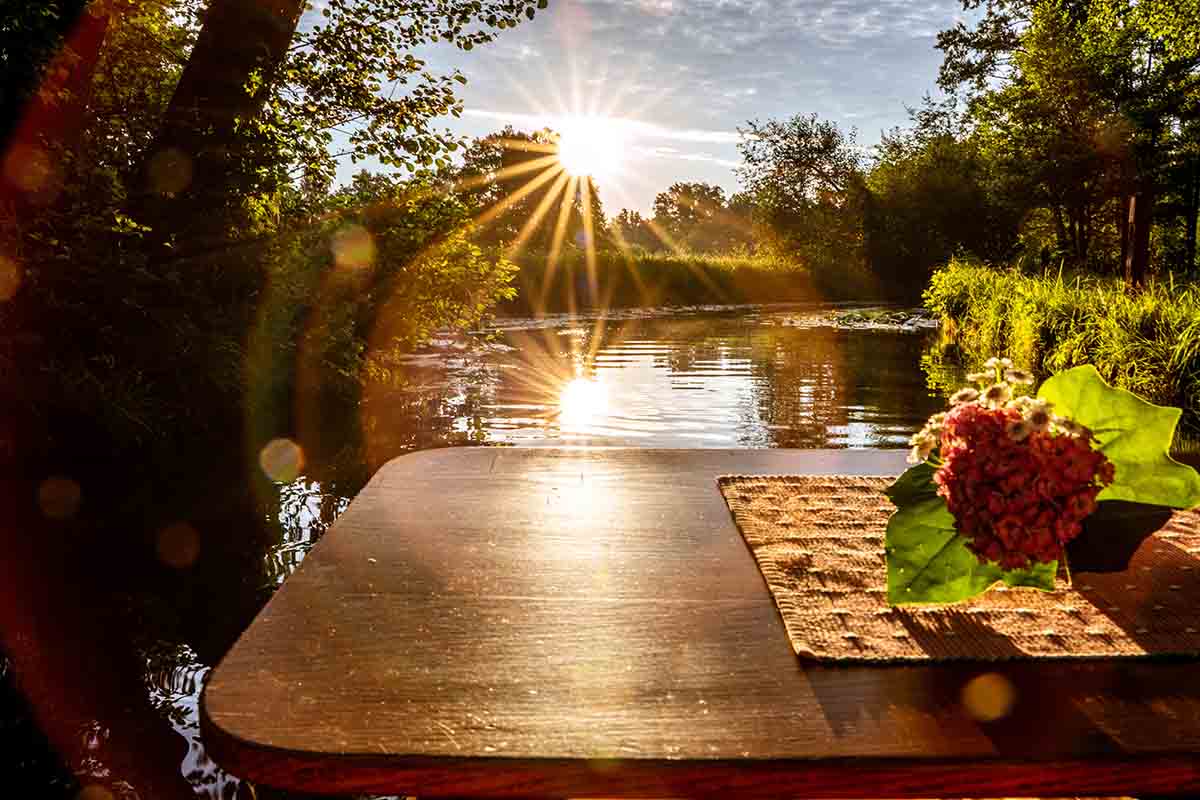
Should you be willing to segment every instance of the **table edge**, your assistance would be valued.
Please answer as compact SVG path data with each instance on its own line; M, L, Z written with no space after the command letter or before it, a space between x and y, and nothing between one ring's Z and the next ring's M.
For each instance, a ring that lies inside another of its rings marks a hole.
M1200 759L1188 752L1119 757L1112 753L1089 759L1026 761L1007 759L898 759L880 758L707 760L703 759L625 759L600 761L568 758L446 757L357 754L322 754L281 749L245 741L222 730L209 718L201 702L201 735L210 756L234 775L280 789L322 793L403 793L423 797L535 798L596 797L619 798L690 797L730 794L749 800L777 798L788 791L811 798L911 798L989 796L1027 797L1048 796L1171 794L1200 792Z

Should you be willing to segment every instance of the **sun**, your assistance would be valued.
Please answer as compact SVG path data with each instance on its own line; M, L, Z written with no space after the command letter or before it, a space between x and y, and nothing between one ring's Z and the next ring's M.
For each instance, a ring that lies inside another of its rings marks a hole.
M577 117L561 121L557 149L558 162L570 176L577 178L590 177L597 180L616 177L622 170L625 152L626 136L622 126L613 120L602 117Z

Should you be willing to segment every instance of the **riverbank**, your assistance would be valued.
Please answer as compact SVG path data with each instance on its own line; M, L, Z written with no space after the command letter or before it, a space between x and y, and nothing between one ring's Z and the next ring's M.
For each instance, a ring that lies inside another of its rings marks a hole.
M517 298L503 305L505 313L518 314L570 311L587 308L624 308L675 305L726 305L772 303L808 303L878 298L878 292L867 274L848 269L833 275L814 275L802 265L782 258L765 255L720 255L693 253L597 252L592 276L583 252L572 247L562 254L557 267L551 272L546 253L520 253L511 259L520 266L512 285L518 288Z
M1027 276L1013 270L1000 270L953 260L934 275L924 295L926 306L943 321L942 348L959 351L963 362L971 366L995 354L1003 354L1045 376L1090 362L1113 384L1160 403L1184 408L1183 430L1193 438L1200 430L1200 285L1156 282L1139 293L1130 293L1119 279L1063 275Z

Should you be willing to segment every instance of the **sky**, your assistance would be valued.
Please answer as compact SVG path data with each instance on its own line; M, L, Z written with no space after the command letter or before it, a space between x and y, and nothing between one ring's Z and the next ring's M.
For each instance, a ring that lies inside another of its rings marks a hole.
M621 126L622 172L598 188L609 216L625 206L645 213L652 208L654 196L675 181L705 181L731 192L737 189L738 130L746 121L812 113L858 131L858 143L866 148L878 141L881 132L907 122L906 106L915 106L934 86L941 55L934 47L937 32L954 24L963 13L957 0L552 0L549 7L514 29L498 31L496 41L466 53L448 45L428 48L420 54L436 73L459 68L469 80L460 93L465 103L465 115L440 121L461 136L483 136L512 123L519 131L540 128L566 115L607 115L628 121Z

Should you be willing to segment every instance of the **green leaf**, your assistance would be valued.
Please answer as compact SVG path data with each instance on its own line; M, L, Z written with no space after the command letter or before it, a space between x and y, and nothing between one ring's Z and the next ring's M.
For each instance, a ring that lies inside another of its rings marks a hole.
M927 460L907 469L891 486L886 489L885 493L898 508L936 495L936 486L933 482L934 468Z
M1155 405L1125 390L1112 387L1104 381L1094 366L1084 365L1055 375L1044 382L1038 392L1039 397L1053 403L1055 412L1069 417L1091 429L1099 442L1099 448L1115 466L1115 482L1099 494L1098 500L1119 500L1178 508L1190 508L1200 505L1200 473L1170 458L1169 451L1181 413L1180 409Z
M1049 591L1053 589L1058 562L1036 565L1030 569L1006 571L996 564L982 563L967 547L966 539L957 532L954 519L942 498L935 496L901 506L890 518L886 532L887 586L888 601L891 605L956 603L978 595L1000 582L1013 586L1026 586Z

